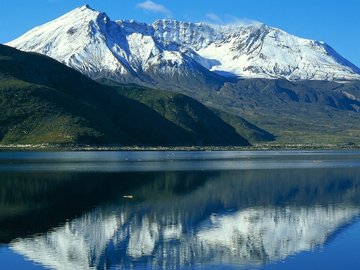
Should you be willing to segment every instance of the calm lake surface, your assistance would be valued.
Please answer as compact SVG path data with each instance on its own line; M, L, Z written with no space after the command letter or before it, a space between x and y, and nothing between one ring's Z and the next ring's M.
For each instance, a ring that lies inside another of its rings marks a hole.
M18 152L0 152L0 269L169 269L360 269L360 151L241 151L237 152Z

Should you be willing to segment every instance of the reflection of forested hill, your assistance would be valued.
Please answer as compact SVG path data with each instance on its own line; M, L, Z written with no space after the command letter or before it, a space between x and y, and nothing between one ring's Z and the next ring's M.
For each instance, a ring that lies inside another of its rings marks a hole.
M0 242L7 242L17 237L45 231L96 207L101 208L107 205L130 207L134 210L144 208L153 213L173 212L177 215L186 216L186 223L191 226L206 219L213 213L221 213L228 209L242 209L250 207L282 207L286 206L301 207L308 207L316 205L328 206L334 204L341 204L359 206L360 169L314 169L312 170L261 170L197 172L152 172L130 173L78 173L74 172L50 173L13 173L3 174L0 183ZM134 195L136 199L129 201L122 197L128 194Z
M310 250L320 245L324 245L328 239L346 225L351 223L360 214L359 199L360 169L311 169L303 171L299 170L278 170L199 172L167 172L99 174L93 188L82 189L90 179L81 174L68 174L69 181L64 181L64 188L70 184L74 197L70 198L72 203L77 201L75 193L85 201L83 207L93 208L79 215L44 233L11 241L10 246L14 251L40 264L56 269L101 269L120 265L127 268L142 266L157 269L171 269L198 264L206 264L223 265L229 263L241 264L254 266L276 261L305 250ZM134 194L135 200L124 200L123 194ZM52 211L58 211L57 206L48 208ZM95 196L98 201L91 201ZM133 185L125 186L125 182Z
M122 196L130 188L136 186L141 186L143 182L151 181L149 178L140 176L130 181L125 181L132 178L126 174L122 175L108 173L104 174L90 173L78 173L74 172L70 173L63 172L51 173L28 173L2 173L0 184L0 243L6 243L16 237L45 231L92 208Z

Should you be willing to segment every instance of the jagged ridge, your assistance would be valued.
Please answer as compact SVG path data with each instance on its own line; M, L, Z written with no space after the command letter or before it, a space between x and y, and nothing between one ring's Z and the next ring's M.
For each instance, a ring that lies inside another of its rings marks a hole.
M150 25L133 21L111 21L106 14L93 10L87 5L76 9L53 21L32 30L8 44L22 50L39 52L54 58L76 69L93 78L108 78L123 82L129 80L147 82L174 80L174 85L178 81L183 82L190 78L200 84L213 85L222 80L222 76L238 76L248 78L264 78L296 80L349 80L360 79L360 70L333 50L330 46L325 43L296 37L281 30L258 23L249 25L217 26L201 23L187 23L170 20L159 20Z

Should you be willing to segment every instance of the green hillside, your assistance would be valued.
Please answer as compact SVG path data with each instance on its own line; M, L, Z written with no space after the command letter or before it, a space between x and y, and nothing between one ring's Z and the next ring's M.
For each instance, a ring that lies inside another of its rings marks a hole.
M252 143L259 142L271 141L275 140L275 136L267 131L260 128L239 116L215 109L210 109L217 115L225 122L234 127L237 133L241 136L245 138L250 142Z
M188 97L180 95L171 100L163 100L162 96L155 98L160 104L164 103L164 107L160 109L150 107L135 99L126 97L123 92L108 86L99 84L58 62L42 55L22 52L0 44L0 144L50 143L67 144L97 144L136 145L225 145L249 145L248 141L238 134L233 127L223 121L207 108L200 103ZM127 86L127 90L135 89L134 94L138 93L139 87Z
M274 136L268 132L252 124L239 116L235 115L211 108L210 111L203 105L189 97L178 93L142 87L137 85L121 84L107 80L102 80L99 82L112 86L119 91L119 93L127 97L138 101L146 105L160 114L170 121L187 130L198 134L203 132L203 137L213 129L217 128L225 123L233 127L239 136L240 135L252 143L264 141L270 141L274 140ZM207 122L211 114L215 114L220 119L216 119L213 123ZM197 108L199 109L195 112L191 109ZM224 125L222 128L226 128Z

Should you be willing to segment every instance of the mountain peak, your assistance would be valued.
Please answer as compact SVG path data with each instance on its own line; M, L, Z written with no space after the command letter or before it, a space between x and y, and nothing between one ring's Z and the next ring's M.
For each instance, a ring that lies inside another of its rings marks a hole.
M55 20L36 28L8 44L24 51L33 51L45 54L69 65L92 77L100 76L92 72L97 69L107 74L116 72L119 66L133 69L135 73L142 72L148 69L156 70L152 66L162 61L160 67L171 72L182 72L174 69L180 63L191 61L193 67L201 66L211 73L224 74L245 78L259 78L297 80L347 80L360 79L360 70L337 53L325 43L300 38L275 28L260 23L227 25L219 26L203 23L184 22L166 19L158 20L151 24L123 20L112 22L105 14L93 9L87 4L70 12ZM112 69L107 71L104 66L104 62ZM103 57L99 58L99 48ZM119 73L110 76L120 77ZM125 72L123 67L120 72Z
M86 9L95 10L91 8L89 4L86 4L80 7L81 10L88 10Z
M96 10L91 7L87 4L82 6L81 6L69 11L60 17L54 20L49 22L50 23L57 21L63 21L62 25L63 24L65 24L65 19L69 25L73 23L71 22L75 22L79 20L83 20L84 22L95 18L101 14L106 14L102 12Z
M84 5L74 9L67 13L68 14L75 13L73 12L77 13L78 12L85 13L89 12L90 13L101 13L101 12L94 9L88 4Z

